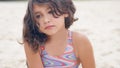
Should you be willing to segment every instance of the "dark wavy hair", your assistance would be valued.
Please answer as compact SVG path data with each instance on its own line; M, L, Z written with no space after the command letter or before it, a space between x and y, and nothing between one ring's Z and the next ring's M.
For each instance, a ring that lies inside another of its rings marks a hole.
M74 5L72 1L73 0L29 0L27 9L26 13L24 17L23 28L23 42L27 42L33 51L35 52L39 49L39 45L40 46L46 42L48 38L47 35L41 32L40 33L39 27L38 27L34 18L33 9L33 5L36 4L40 5L41 4L45 4L49 5L51 10L55 10L54 11L52 14L54 17L59 16L63 14L66 14L67 12L68 16L68 17L65 18L65 28L68 29L76 19L74 19L74 15L76 10Z

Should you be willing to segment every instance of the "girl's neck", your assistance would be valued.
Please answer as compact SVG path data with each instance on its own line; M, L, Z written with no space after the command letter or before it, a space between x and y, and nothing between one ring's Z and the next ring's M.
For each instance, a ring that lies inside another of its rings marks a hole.
M51 36L49 36L48 42L57 41L66 40L66 39L68 36L68 30L66 29L62 30L59 31L55 34Z

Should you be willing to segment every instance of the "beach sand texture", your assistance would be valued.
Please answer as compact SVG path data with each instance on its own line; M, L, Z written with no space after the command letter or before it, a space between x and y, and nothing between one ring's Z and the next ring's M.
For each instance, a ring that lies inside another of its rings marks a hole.
M76 1L74 2L77 8L77 13L76 11L75 17L79 18L79 20L74 23L71 27L70 30L72 30L83 33L84 34L88 37L91 42L93 46L96 63L96 68L120 68L120 28L120 1L81 1ZM21 1L22 2L0 2L0 68L26 68L25 57L23 46L18 43L17 41L21 39L22 35L22 24L24 15L26 10L27 4L26 0L25 2Z

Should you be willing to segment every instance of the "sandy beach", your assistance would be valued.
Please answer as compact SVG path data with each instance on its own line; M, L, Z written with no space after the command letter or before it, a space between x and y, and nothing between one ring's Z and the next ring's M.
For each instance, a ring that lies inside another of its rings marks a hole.
M120 28L120 1L76 1L73 3L75 3L77 10L75 17L79 18L79 20L75 22L74 23L71 27L70 30L76 31L84 34L88 37L91 42L91 43L93 46L96 64L96 68L120 68ZM22 34L22 24L24 15L26 10L27 4L27 2L25 1L16 2L12 1L14 2L0 2L0 68L26 68L26 63L24 51L23 46L18 43L17 41L21 40Z

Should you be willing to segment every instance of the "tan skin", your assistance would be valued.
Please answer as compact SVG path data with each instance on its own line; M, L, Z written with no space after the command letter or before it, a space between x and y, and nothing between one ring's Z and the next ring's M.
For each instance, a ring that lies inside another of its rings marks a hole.
M59 18L54 18L50 12L51 12L47 5L34 5L34 11L36 16L34 17L38 17L36 19L40 25L40 30L44 33L48 35L49 37L48 41L44 44L45 48L49 55L56 56L60 56L65 50L65 48L67 44L68 31L65 27L64 20L64 18L68 16L67 14L62 14L64 15L59 16ZM76 55L76 56L78 59L78 64L82 63L82 68L95 68L95 62L93 52L92 46L87 38L83 35L79 33L75 32L73 32L72 39L73 39L73 43L74 51ZM41 60L40 53L41 49L40 51L39 49L37 53L34 53L27 42L25 42L24 47L25 51L28 64L29 68L44 68ZM50 25L52 25L52 27L47 27ZM38 18L39 16L40 14L40 18Z

